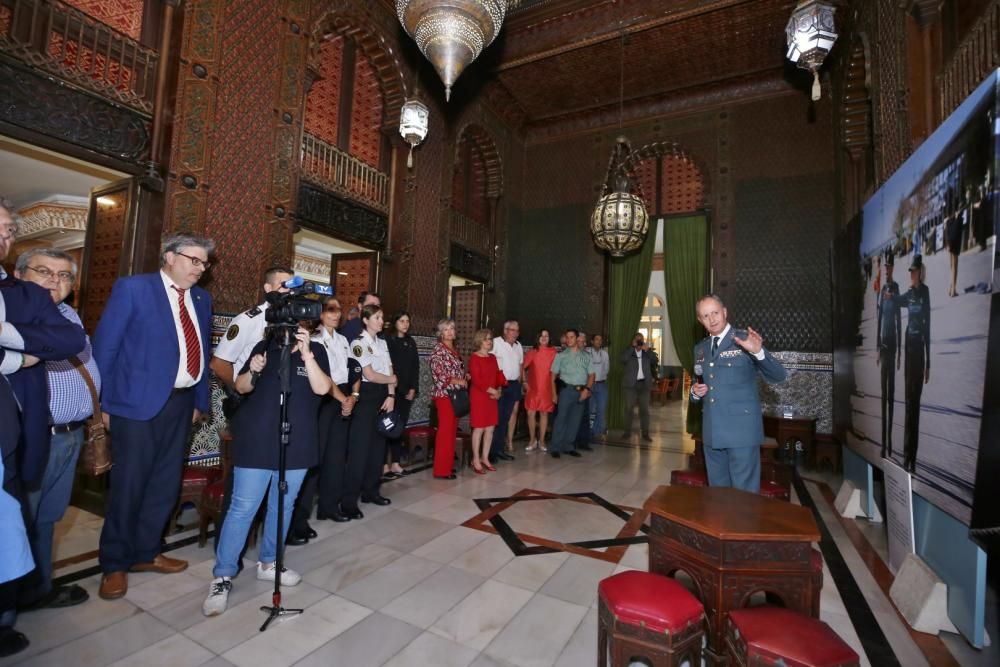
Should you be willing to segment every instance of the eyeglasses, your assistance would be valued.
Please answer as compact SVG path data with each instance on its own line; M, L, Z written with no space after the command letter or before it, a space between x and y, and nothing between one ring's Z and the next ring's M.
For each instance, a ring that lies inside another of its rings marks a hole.
M188 259L192 264L195 268L202 267L207 271L212 266L211 262L202 260L199 258L185 254L178 251L174 251L174 254L182 256Z
M341 312L342 309L338 306L325 306L323 310L325 312Z
M56 277L62 282L71 283L75 281L75 275L68 271L64 271L54 272L46 267L37 267L27 266L26 268L34 271L45 279L49 279Z

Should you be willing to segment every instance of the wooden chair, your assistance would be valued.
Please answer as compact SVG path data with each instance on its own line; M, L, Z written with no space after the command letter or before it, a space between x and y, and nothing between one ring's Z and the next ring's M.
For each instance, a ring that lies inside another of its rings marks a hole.
M655 386L651 391L651 401L659 400L661 405L665 405L667 399L671 398L672 393L679 385L679 378L662 378L657 381Z

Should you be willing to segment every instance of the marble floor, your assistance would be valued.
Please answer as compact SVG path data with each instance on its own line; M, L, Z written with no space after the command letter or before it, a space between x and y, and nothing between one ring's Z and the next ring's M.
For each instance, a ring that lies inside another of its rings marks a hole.
M247 555L249 570L235 579L227 613L211 619L200 614L214 562L211 548L198 548L191 529L171 536L171 556L189 559L191 567L179 575L131 574L128 596L113 603L99 599L95 552L100 519L79 510L70 511L60 526L56 554L61 581L75 581L91 592L91 600L78 607L21 614L17 627L32 640L29 649L0 663L39 666L262 666L305 665L487 667L579 667L596 664L596 585L602 578L627 569L647 569L647 544L564 551L537 546L637 535L626 523L656 486L667 483L671 469L683 467L694 443L681 436L682 403L654 408L653 444L642 448L616 443L598 446L581 458L553 459L540 453L525 454L521 443L516 460L483 477L463 470L456 481L435 480L428 469L386 484L382 492L393 500L387 508L364 505L365 519L342 524L314 520L319 539L286 551L287 565L303 574L302 584L284 590L284 606L304 608L304 614L278 620L264 633L258 630L265 617L259 607L270 603L271 585L253 578L253 550ZM829 539L852 576L848 600L860 593L879 630L878 637L844 606L844 577L825 566L820 615L859 653L863 665L985 664L971 649L952 662L928 661L874 579L831 508L821 480L797 483L794 501L812 507L829 532ZM500 514L532 553L519 556L485 521L475 521L494 500L520 496Z

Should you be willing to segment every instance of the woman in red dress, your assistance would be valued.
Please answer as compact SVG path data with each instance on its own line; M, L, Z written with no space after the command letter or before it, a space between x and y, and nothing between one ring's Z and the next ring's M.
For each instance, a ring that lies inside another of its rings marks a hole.
M436 409L438 423L435 442L433 474L435 478L446 479L456 479L453 467L457 421L447 389L452 386L463 387L467 386L466 372L461 357L455 348L456 327L453 319L443 319L437 324L439 343L433 348L430 358L430 366L433 383L432 395Z
M536 340L537 345L525 355L523 365L525 373L527 392L524 402L528 417L529 441L526 451L531 452L538 448L543 452L547 451L544 442L548 426L548 415L555 410L552 394L551 367L556 354L556 349L549 345L550 335L548 329L541 329ZM539 415L538 436L536 440L536 415Z
M468 366L470 378L470 424L472 428L472 467L477 474L484 474L486 470L493 471L497 470L489 463L488 451L493 439L493 431L498 422L498 400L501 394L501 388L507 384L506 378L499 368L496 357L488 353L492 350L493 338L490 329L480 329L473 336L473 346L476 350L470 357Z

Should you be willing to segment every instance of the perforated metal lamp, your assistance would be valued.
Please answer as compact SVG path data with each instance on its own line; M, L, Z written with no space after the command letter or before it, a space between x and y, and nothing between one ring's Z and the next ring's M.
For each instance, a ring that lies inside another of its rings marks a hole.
M422 142L428 133L429 123L429 109L420 99L410 98L401 107L399 131L404 140L410 145L410 149L407 161L407 168L413 168L413 149Z
M508 6L516 6L521 0L396 0L396 9L399 20L408 35L415 40L420 51L434 66L446 88L446 101L450 98L451 87L467 65L476 59L484 48L495 39L501 28Z
M645 241L649 226L648 214L641 195L631 193L626 161L631 149L626 138L619 137L610 163L607 181L613 182L615 188L609 192L608 182L605 183L604 190L592 214L590 225L595 245L615 257L621 257L641 247Z
M821 92L818 70L831 50L838 36L835 27L834 17L835 9L830 3L819 0L800 0L786 27L786 37L788 48L786 57L800 68L813 72L812 100L820 100Z

